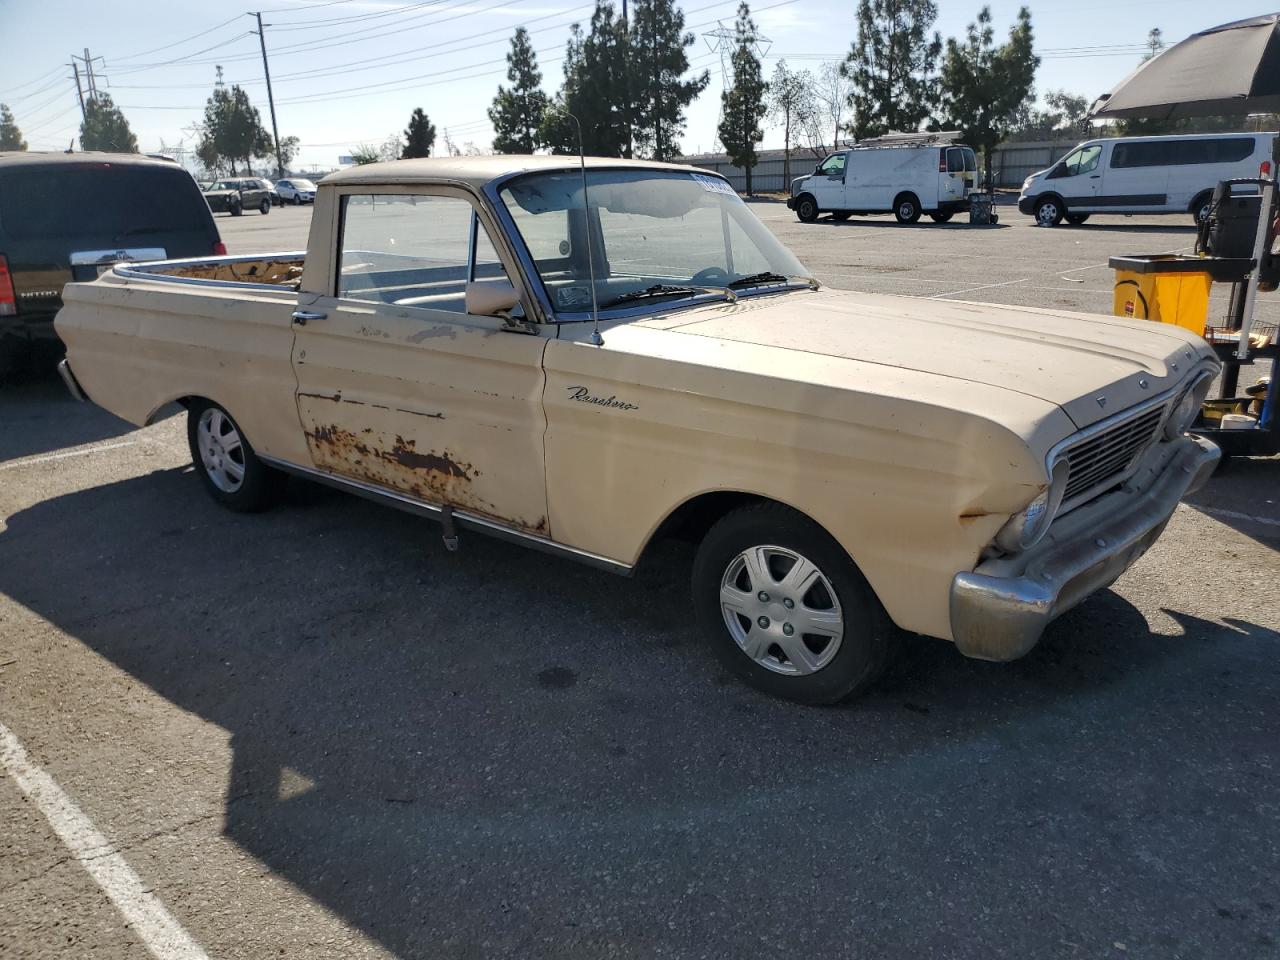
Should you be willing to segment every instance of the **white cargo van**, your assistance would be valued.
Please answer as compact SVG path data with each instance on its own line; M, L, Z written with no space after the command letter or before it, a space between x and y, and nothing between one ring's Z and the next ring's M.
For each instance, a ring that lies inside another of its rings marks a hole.
M972 148L952 141L957 134L947 132L932 134L892 134L855 143L847 149L829 155L816 168L813 174L793 180L787 204L802 222L811 223L823 213L829 213L837 220L844 220L855 214L893 212L900 223L915 223L924 212L937 222L947 222L954 214L968 209L968 197L976 185L977 158Z
M1215 185L1221 180L1257 177L1261 163L1271 159L1275 133L1241 133L1095 139L1080 144L1052 166L1025 179L1018 204L1019 211L1033 216L1041 226L1055 226L1064 219L1071 224L1083 223L1091 213L1191 213L1198 223L1205 215Z

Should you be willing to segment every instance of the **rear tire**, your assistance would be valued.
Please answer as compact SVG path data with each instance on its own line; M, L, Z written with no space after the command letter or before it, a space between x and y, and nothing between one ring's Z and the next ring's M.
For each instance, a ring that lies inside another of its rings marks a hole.
M270 213L271 209L271 204L269 198L262 201L259 208L261 214L266 215Z
M953 213L949 212L936 212L929 214L931 220L940 224L949 222L953 218Z
M1212 193L1208 192L1204 192L1193 200L1190 206L1190 210L1194 224L1198 227L1207 219L1210 213L1212 205Z
M901 194L894 200L894 213L898 222L902 224L914 224L919 220L922 212L919 200L914 194Z
M1090 214L1072 213L1067 213L1064 218L1069 225L1080 225L1086 222L1089 218Z
M240 217L243 213L243 207L239 204L232 204L229 208L229 212L234 217Z
M809 195L803 195L797 199L795 210L799 220L804 223L812 223L817 220L820 212L815 199Z
M1038 225L1050 227L1059 225L1064 217L1066 211L1063 202L1054 197L1048 197L1039 201L1035 208L1035 218Z
M195 470L210 495L221 504L236 512L258 512L270 506L278 499L287 479L284 474L268 466L259 459L237 423L223 408L207 400L197 400L188 407L188 440Z
M764 693L806 704L833 704L853 696L874 683L886 664L896 631L869 585L842 547L811 519L777 503L764 503L737 509L717 521L700 544L694 564L692 583L696 616L716 655L730 671Z

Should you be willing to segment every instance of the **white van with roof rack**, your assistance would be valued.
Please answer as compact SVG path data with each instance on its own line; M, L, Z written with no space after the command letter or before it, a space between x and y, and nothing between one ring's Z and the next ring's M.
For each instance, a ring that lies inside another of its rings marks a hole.
M1050 168L1030 175L1023 184L1018 206L1020 212L1033 216L1040 226L1055 226L1064 219L1071 224L1081 224L1093 213L1143 214L1190 213L1198 224L1207 214L1214 187L1221 180L1257 177L1262 162L1271 160L1276 132L1258 132L1091 139L1078 145Z
M787 204L803 223L815 222L822 213L830 213L833 219L841 222L856 214L892 212L901 224L916 223L923 213L942 224L956 213L968 210L970 193L976 188L977 162L973 148L957 142L959 134L953 131L915 134L897 133L850 143L846 149L831 154L816 166L813 174L793 180Z

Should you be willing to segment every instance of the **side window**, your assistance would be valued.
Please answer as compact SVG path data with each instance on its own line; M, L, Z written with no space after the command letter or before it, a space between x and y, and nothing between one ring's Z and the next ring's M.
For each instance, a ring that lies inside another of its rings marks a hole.
M1074 175L1087 174L1095 170L1098 166L1102 149L1100 145L1095 145L1082 149L1079 153L1076 169L1072 171Z
M820 173L829 177L842 177L844 174L847 156L843 153L830 156L823 162L820 168Z
M965 168L963 151L958 148L948 148L946 155L946 164L948 173L959 173L963 172Z
M465 313L465 287L474 265L476 279L506 278L506 273L482 224L476 223L474 261L471 240L472 205L459 197L367 194L343 198L337 297Z

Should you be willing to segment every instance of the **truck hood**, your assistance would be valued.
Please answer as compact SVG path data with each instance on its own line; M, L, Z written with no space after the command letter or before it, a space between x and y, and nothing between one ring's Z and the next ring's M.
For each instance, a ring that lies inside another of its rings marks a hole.
M1060 406L1080 429L1177 386L1202 359L1213 355L1202 339L1173 325L1041 309L835 291L797 292L744 299L731 306L710 307L652 318L643 324L675 332L913 370L1013 391Z

